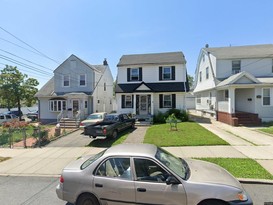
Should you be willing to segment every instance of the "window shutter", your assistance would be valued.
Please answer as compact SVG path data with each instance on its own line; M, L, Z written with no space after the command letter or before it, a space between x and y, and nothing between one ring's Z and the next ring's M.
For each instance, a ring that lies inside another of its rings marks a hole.
M173 66L171 67L172 71L171 70L172 73L172 80L175 80L175 66Z
M172 108L176 108L176 94L172 94Z
M159 108L163 108L163 94L160 94L159 97Z
M131 68L127 68L127 82L130 82Z
M162 67L159 67L159 80L162 80Z
M125 95L122 95L122 97L121 108L125 108Z
M142 81L142 67L139 67L139 81Z
M133 94L131 100L132 98L132 108L134 108L134 96Z

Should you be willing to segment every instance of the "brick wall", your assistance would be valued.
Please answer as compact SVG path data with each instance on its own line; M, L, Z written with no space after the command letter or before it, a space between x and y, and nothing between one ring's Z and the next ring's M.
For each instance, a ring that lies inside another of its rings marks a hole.
M234 126L238 126L238 118L237 118L232 114L224 112L222 112L218 111L217 114L217 120L224 123Z

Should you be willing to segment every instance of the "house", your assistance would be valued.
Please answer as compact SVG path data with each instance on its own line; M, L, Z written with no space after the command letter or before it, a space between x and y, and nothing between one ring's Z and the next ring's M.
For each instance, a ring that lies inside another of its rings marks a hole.
M117 109L117 113L131 113L136 116L137 119L146 121L152 118L152 116L160 112L164 113L171 108L182 109L186 109L185 104L185 95L189 88L187 79L186 62L185 58L182 52L170 52L166 53L141 54L129 55L123 55L120 60L117 66L118 68L118 73L115 91L116 95Z
M91 65L74 55L72 55L54 70L54 75L35 95L38 99L39 116L41 123L47 123L59 121L62 118L67 118L80 120L86 118L87 115L94 112L106 112L110 113L112 111L113 85L113 78L106 59L104 61L102 65Z
M218 120L225 123L236 126L241 124L250 125L256 125L263 121L273 121L273 44L265 45L236 46L212 48L206 47L201 49L198 59L195 75L195 87L194 91L196 98L196 109L204 114L208 113L213 116Z

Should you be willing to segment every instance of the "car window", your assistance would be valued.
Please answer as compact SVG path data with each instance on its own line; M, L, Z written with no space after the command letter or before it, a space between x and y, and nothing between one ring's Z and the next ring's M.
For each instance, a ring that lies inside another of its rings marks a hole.
M136 173L137 181L141 181L158 182L165 182L169 175L163 168L153 161L148 159L143 159L135 158L134 161L135 171Z
M123 115L124 120L127 120L128 118L128 116L127 115Z
M6 119L11 119L11 116L10 115L6 115Z
M4 116L2 115L1 114L0 119L4 119Z
M131 180L132 179L130 162L130 158L112 158L108 159L100 165L98 169L97 170L95 175L99 176L112 177L120 178L125 179Z
M102 150L104 151L100 152L97 154L91 157L87 160L81 165L81 169L85 169L87 167L103 155L106 150Z

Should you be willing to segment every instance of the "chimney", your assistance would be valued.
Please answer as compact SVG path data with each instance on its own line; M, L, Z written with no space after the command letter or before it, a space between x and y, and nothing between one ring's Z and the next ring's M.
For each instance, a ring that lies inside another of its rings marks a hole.
M106 57L103 62L103 65L107 66L108 64Z

